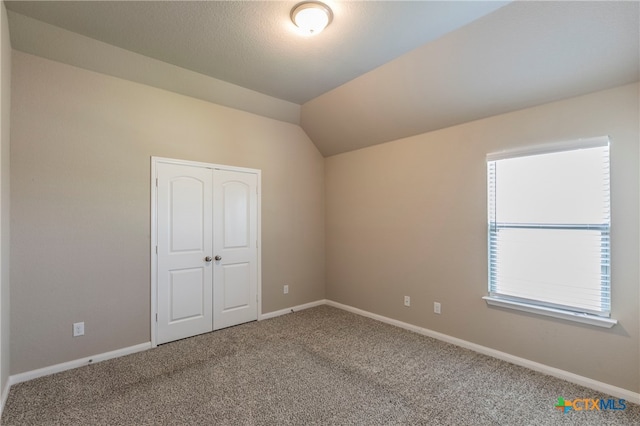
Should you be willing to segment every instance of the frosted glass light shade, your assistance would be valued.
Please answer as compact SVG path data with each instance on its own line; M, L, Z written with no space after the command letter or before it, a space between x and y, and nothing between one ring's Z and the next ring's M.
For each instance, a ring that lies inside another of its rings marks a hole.
M318 2L304 2L297 5L292 9L291 16L293 23L305 33L311 35L319 33L332 21L333 14L330 8L325 4Z

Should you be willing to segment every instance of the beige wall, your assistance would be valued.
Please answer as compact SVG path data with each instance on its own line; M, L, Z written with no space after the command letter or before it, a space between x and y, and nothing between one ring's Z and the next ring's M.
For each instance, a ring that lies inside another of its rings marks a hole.
M9 10L8 14L11 25L12 47L17 50L90 70L163 89L221 105L296 124L300 122L300 106L296 104L276 98L239 86L111 45L14 12Z
M325 162L327 298L351 306L416 325L636 392L640 391L638 262L639 256L639 86L635 84L481 120L327 158ZM490 152L521 146L609 134L611 138L612 227L612 316L620 321L611 330L508 310L488 307L481 297L487 294L486 168L485 155ZM433 314L433 301L442 302L442 315ZM411 295L411 308L403 307L403 295Z
M12 256L11 373L18 373L150 341L150 159L151 155L262 169L262 309L265 313L324 298L324 159L299 126L243 112L14 51L13 55L11 169ZM72 322L85 321L86 336L71 338ZM289 284L289 295L282 295L282 285Z
M13 374L149 341L150 280L149 275L149 159L152 155L256 168L263 170L263 307L264 313L324 298L330 299L631 390L640 392L638 259L639 213L638 85L632 85L474 122L324 159L299 127L14 51L12 88L11 203L12 224L11 245L11 373ZM486 306L481 297L486 294L486 153L505 148L607 134L612 137L613 315L621 324L608 330ZM8 368L5 263L7 256L2 244L2 369ZM6 120L2 111L1 188L6 188ZM86 337L71 339L71 322L86 321ZM1 195L1 238L6 239L6 195ZM442 315L432 314L433 301L442 302ZM413 297L410 309L401 306L404 294ZM2 66L11 63L3 44ZM290 295L282 295L282 284L290 285ZM2 101L7 101L3 71Z
M10 198L10 141L11 73L11 48L6 10L3 2L0 6L0 134L0 391L3 396L8 384L10 370L10 280Z

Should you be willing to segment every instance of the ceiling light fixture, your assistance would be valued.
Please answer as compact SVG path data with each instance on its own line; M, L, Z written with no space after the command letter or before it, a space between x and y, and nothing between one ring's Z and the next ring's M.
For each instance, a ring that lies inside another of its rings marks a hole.
M292 10L290 15L292 22L306 34L310 35L314 35L319 33L331 23L333 17L333 13L329 7L323 3L315 1L308 1L297 4Z

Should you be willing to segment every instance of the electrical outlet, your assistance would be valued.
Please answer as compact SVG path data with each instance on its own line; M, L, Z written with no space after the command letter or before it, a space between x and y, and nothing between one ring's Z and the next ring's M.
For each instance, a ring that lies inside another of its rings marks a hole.
M78 323L74 323L73 326L73 337L83 336L85 332L84 329L84 322L80 322Z
M410 296L404 296L404 306L409 307L410 305Z
M441 314L441 304L438 302L434 302L434 313L439 314Z
M283 293L286 294L288 294L289 290L289 286L288 285L284 285L283 289Z

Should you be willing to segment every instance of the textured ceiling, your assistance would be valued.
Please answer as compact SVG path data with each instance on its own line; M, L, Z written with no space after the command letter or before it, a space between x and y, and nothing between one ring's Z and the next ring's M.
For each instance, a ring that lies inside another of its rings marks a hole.
M435 39L503 6L507 2L459 2L401 1L343 2L325 0L334 10L334 21L324 32L310 38L298 35L288 15L297 1L17 1L6 1L8 9L26 16L144 55L278 98L301 104L413 49Z
M416 49L358 78L303 105L300 124L326 157L327 156L487 117L638 81L640 77L640 2L568 2L515 2L450 34Z
M543 1L539 2L427 1L326 1L334 10L334 22L322 33L313 37L298 36L288 14L297 1L121 2L7 2L13 48L33 54L301 125L323 155L332 155L481 118L638 81L640 77L640 1Z

